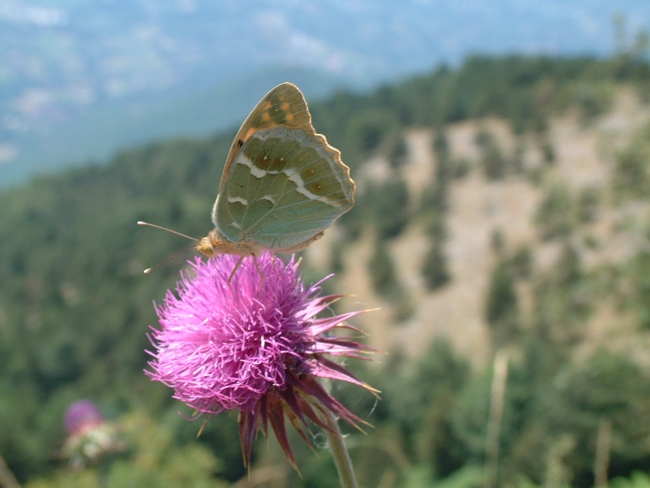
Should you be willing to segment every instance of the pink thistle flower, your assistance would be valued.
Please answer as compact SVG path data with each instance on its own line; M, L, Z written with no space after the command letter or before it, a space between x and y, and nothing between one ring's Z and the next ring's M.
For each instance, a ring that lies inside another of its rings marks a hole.
M370 348L347 338L327 335L329 331L339 328L358 330L345 322L362 310L326 318L315 318L341 295L320 296L320 282L306 289L298 274L298 266L293 257L288 264L268 252L256 259L246 258L229 283L229 278L240 257L223 254L204 262L198 257L191 263L194 277L182 273L177 289L178 297L169 290L162 306L156 306L162 330L153 329L151 341L155 348L148 375L174 389L174 397L202 414L215 414L231 410L239 411L240 440L245 464L250 467L253 440L258 429L267 435L269 422L289 462L296 468L285 427L285 416L309 445L303 426L309 431L307 420L330 431L324 416L327 410L356 427L365 422L350 412L321 386L319 379L343 380L375 391L325 355L364 359Z
M70 405L67 409L64 416L64 425L67 435L62 452L63 457L68 458L72 469L77 470L83 468L86 464L96 462L107 454L121 452L124 447L118 437L117 432L113 424L106 421L97 406L91 400L79 400Z
M86 399L73 402L66 410L64 417L64 424L67 435L72 436L82 434L86 431L90 430L104 423L104 418L95 403Z

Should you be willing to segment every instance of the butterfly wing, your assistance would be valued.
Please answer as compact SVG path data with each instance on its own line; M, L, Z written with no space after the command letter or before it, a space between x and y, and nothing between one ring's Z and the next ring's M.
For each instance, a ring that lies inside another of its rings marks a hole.
M328 145L324 136L308 132L300 128L277 126L258 130L251 134L233 159L230 170L225 174L220 195L215 206L213 218L221 235L229 241L251 241L271 250L279 250L289 248L305 242L331 225L334 220L353 206L355 186L349 175L349 169L341 160L339 151Z
M277 86L266 94L249 115L240 128L229 151L222 175L219 191L220 194L225 183L226 177L230 171L234 160L242 147L256 131L278 126L284 126L292 128L299 128L310 134L316 134L311 122L311 117L303 94L295 85L286 82Z

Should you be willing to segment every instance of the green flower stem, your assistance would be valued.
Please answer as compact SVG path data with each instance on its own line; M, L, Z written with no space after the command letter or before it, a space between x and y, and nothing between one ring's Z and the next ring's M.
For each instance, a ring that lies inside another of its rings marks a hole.
M356 477L352 463L336 418L329 410L323 408L323 413L327 422L331 430L324 429L329 442L329 447L336 465L342 488L358 488Z

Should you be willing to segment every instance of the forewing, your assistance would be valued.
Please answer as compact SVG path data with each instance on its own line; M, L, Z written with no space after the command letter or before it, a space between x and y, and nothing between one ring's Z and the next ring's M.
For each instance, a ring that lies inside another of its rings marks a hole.
M244 122L238 132L228 154L222 176L219 190L220 194L233 162L240 150L252 136L257 131L279 126L301 129L310 134L316 134L311 122L311 117L303 94L295 85L285 82L275 87L263 97Z
M253 241L268 249L275 250L291 247L306 241L331 225L334 220L353 206L355 186L349 175L349 168L340 160L340 152L329 145L322 135L308 133L302 130L283 127L277 127L258 131L250 137L236 156L231 169L226 178L212 217L221 235L231 241Z

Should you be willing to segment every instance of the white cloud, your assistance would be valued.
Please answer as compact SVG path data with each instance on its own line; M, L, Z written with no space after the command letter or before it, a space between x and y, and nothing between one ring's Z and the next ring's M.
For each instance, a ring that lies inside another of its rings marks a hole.
M66 12L61 9L24 5L12 2L0 3L0 20L15 23L31 24L41 26L61 26L68 24L68 16Z
M254 21L258 33L267 43L263 49L265 56L271 56L273 60L291 64L295 64L327 70L333 72L339 72L344 69L349 55L345 52L336 48L321 38L315 37L293 27L287 18L279 12L271 11L265 11L257 14Z

